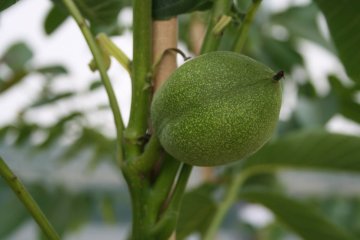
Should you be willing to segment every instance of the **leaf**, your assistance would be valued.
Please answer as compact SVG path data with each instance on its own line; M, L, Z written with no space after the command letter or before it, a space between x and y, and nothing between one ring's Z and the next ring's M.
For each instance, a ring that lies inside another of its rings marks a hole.
M116 21L118 15L123 5L121 0L105 0L101 1L95 0L75 0L76 3L83 13L86 18L92 22L92 24L101 25L105 25L110 24Z
M3 11L8 8L14 4L18 2L18 0L2 0L0 3L0 12Z
M130 6L131 1L127 0L105 0L101 1L95 0L74 0L74 1L85 18L89 20L91 29L95 35L100 32L105 32L109 34L116 33L120 31L117 20L118 15L122 8L126 6ZM61 0L52 0L57 7L61 9L66 9L66 8Z
M156 19L167 19L178 15L195 11L206 10L210 8L211 8L213 0L200 0L196 1L190 0L153 0L153 6L152 4L153 12L153 18Z
M345 229L350 233L354 234L359 240L360 236L360 218L358 217L360 213L360 199L356 196L352 197L342 196L330 196L324 199L312 199L311 203L315 206L322 210L320 211L325 214L332 221L338 225Z
M349 76L356 82L360 83L360 68L358 67L360 60L360 50L359 46L360 36L360 1L352 0L354 1L344 0L337 1L335 0L315 0L321 10L325 16L332 38L337 49L340 60L342 61Z
M71 97L72 96L76 93L73 92L67 92L56 95L54 95L47 97L45 97L37 101L30 106L31 107L39 107L44 105L53 103L59 100L60 100Z
M89 90L92 91L97 89L102 86L103 86L103 84L101 80L96 80L92 82L91 83L89 87Z
M358 85L355 85L351 87L345 87L341 82L336 76L329 76L329 80L331 87L331 93L336 96L338 100L339 110L342 115L356 122L360 123L360 105L355 99L355 94L356 94L359 87Z
M360 157L360 138L358 137L332 133L318 130L319 131L300 131L296 133L290 134L268 144L252 156L241 163L243 170L258 170L266 172L281 168L309 169L329 171L344 171L360 173L360 165L359 161Z
M63 66L59 65L50 65L52 66L47 66L36 69L36 71L43 74L58 75L62 74L66 74L68 73L67 69Z
M53 5L53 6L48 13L45 19L44 23L44 27L46 34L50 35L51 34L66 20L69 15L66 10L61 7L57 5Z
M99 25L106 25L111 24L117 20L117 17L122 7L125 6L127 1L119 0L105 0L101 1L95 0L75 0L75 2L78 7L86 19L88 19L92 24ZM57 4L63 5L61 0L52 0Z
M297 121L306 127L321 127L325 125L338 111L338 102L336 97L332 94L328 94L327 96L320 98L309 98L300 96L298 99L298 103L296 108L294 112L294 117L295 115Z
M16 195L8 189L2 189L0 193L0 210L1 214L0 221L0 239L6 239L6 237L20 226L25 220L29 218L29 215L25 209L20 203L16 197ZM3 185L2 180L0 180L1 185Z
M312 41L319 44L327 49L332 50L332 46L328 42L321 34L318 27L316 20L319 11L316 5L312 3L304 6L289 7L290 8L282 12L275 14L271 17L271 22L275 24L281 25L287 29L290 37L300 38L304 38Z
M212 200L211 195L214 190L214 186L209 184L205 184L200 187L185 194L183 200L181 208L176 233L177 231L177 239L185 239L189 235L194 232L200 232L204 231L209 224L216 209L216 203Z
M60 236L62 236L67 232L74 229L78 228L82 225L87 221L88 221L91 215L90 201L90 197L86 194L79 194L75 195L68 192L63 189L58 189L51 193L46 190L42 187L37 187L33 192L35 198L41 207L43 209L44 213L57 231Z
M29 73L27 70L20 70L18 71L13 73L13 74L10 78L5 81L0 82L0 93L4 92L10 89L14 86L20 83Z
M3 57L3 60L14 72L22 70L25 68L25 64L33 57L33 53L29 47L23 42L18 42L9 47Z
M262 52L260 54L264 55L265 54L267 62L269 66L276 70L284 70L285 72L290 73L292 69L295 65L302 65L303 61L302 57L296 50L293 44L288 41L280 41L275 39L269 38L264 38L261 40L263 47L257 50Z
M280 221L302 237L307 240L318 240L322 239L331 240L354 240L356 239L338 226L328 220L318 211L311 206L294 200L279 193L262 189L248 189L240 192L240 197L249 201L259 203L265 206L273 212Z
M51 126L48 130L48 135L46 139L37 147L41 148L47 148L53 143L60 138L64 134L66 125L68 122L73 120L83 115L79 112L74 112L70 114L65 116L58 120L58 121L55 125Z

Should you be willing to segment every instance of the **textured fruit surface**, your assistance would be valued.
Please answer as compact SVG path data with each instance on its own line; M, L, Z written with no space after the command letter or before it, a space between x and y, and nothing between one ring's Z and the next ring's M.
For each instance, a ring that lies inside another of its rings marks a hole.
M276 73L264 65L246 56L231 52L211 52L190 60L177 69L156 93L151 106L151 116L154 129L164 149L180 161L193 165L202 166L210 166L221 165L245 158L259 149L272 135L278 120L281 103L281 90L280 83L272 78Z

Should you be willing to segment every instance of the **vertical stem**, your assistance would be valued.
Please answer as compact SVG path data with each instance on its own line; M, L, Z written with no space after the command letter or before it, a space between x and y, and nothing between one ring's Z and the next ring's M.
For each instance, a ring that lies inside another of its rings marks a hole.
M226 214L230 208L234 203L236 200L237 194L241 185L247 177L247 175L242 174L238 174L231 181L225 194L225 198L224 199L220 204L210 224L204 237L204 240L211 240L215 239L216 234Z
M132 224L131 237L128 239L135 240L151 240L153 239L148 237L150 232L152 223L151 222L152 219L148 216L149 214L149 206L148 202L150 191L149 181L146 176L141 176L141 173L138 172L137 169L133 168L131 164L127 164L122 166L124 176L127 182L131 197L132 213Z
M130 115L129 124L125 132L126 144L126 151L127 159L133 159L141 154L141 147L137 142L138 139L144 135L148 127L149 105L151 88L149 86L150 82L149 75L151 67L151 50L152 28L151 24L152 18L151 19L152 0L133 0L133 48L132 89L132 97Z
M177 27L178 29L177 22L177 18L175 17L168 20L162 21L153 21L153 63L163 54L165 50L172 48L177 48ZM163 82L165 82L172 72L176 69L177 65L176 58L176 53L169 51L162 58L160 63L157 67L156 73L154 77L154 87L155 91L160 87Z
M201 53L211 52L212 51L216 51L220 43L221 37L221 33L216 35L213 31L214 26L215 26L221 17L221 16L226 14L230 10L231 4L231 0L215 0L214 3L212 10L211 16L210 23L208 27L204 42L202 46Z
M25 187L17 177L6 164L0 156L0 174L12 189L22 203L27 209L33 217L47 237L52 240L60 240L60 238L48 220L39 207Z
M241 53L242 50L245 44L246 40L248 36L249 29L254 19L256 13L260 5L262 0L253 0L253 1L250 7L240 28L234 44L233 49L236 52Z
M149 208L148 204L149 194L149 186L148 181L142 179L137 176L135 172L131 172L127 171L126 173L130 175L127 180L131 196L132 204L132 223L131 240L153 240L149 237L151 228L152 220L149 216Z

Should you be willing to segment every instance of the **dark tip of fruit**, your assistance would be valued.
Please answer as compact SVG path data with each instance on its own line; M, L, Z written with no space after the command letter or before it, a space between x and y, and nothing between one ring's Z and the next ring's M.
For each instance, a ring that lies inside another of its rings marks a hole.
M272 79L276 81L278 81L283 78L284 78L285 74L283 70L281 70L275 74Z

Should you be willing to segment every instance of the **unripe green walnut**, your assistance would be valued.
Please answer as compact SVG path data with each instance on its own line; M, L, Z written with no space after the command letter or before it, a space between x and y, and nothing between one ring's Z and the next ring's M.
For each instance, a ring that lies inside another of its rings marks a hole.
M246 56L231 52L212 52L192 59L184 64L176 70L156 93L151 106L151 114L153 126L160 141L165 150L178 160L192 165L203 166L210 166L221 165L245 158L255 152L269 140L277 124L281 102L281 88L278 80L281 78L282 74L277 74L264 65Z

